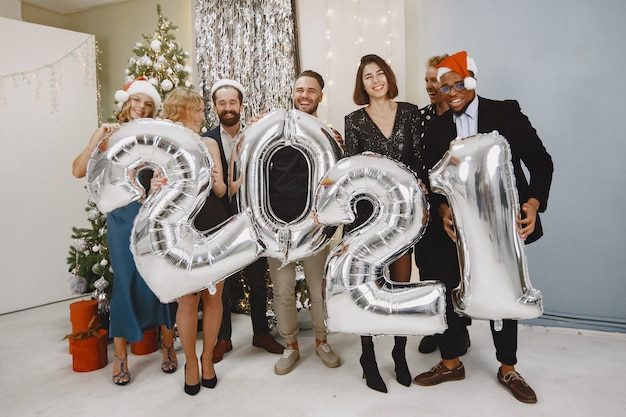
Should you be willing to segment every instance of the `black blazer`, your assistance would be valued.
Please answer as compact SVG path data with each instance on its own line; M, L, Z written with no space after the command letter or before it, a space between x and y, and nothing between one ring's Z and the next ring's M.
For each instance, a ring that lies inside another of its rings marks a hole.
M532 197L536 198L540 203L539 212L544 212L546 208L553 174L553 163L551 158L527 117L523 114L517 101L513 100L497 101L478 97L479 102L478 111L478 133L490 133L495 130L507 139L510 145L512 162L520 204L522 204ZM434 166L443 156L449 148L449 144L456 136L456 128L453 118L453 110L449 110L440 117L433 119L424 137L426 171ZM431 203L431 217L433 221L432 228L442 227L438 209L439 205L446 202L445 197L431 192L429 196ZM530 243L540 238L543 234L541 222L538 215L534 232L526 239L526 243ZM530 175L530 182L522 169L522 161ZM421 179L430 187L426 173Z
M224 182L228 187L228 165L229 161L226 160L225 153L221 137L220 128L220 124L218 126L202 134L203 137L213 138L217 143L219 148L222 166L223 176ZM236 203L234 197L231 205L230 199L227 192L221 199L227 211L230 215L237 213Z

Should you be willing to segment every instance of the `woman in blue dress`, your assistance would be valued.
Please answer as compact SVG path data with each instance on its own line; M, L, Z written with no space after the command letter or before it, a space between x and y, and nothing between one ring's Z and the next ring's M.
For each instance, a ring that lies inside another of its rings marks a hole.
M345 116L345 156L350 156L369 151L382 155L403 163L408 167L421 167L421 134L419 110L417 106L404 102L397 102L392 100L399 94L395 75L387 62L377 55L362 56L357 73L353 99L356 104L365 106ZM386 386L379 372L375 357L372 336L361 335L362 353L360 361L368 387L381 392L387 392ZM395 343L392 353L398 382L406 386L411 386L411 377L405 357L406 336L395 336ZM411 274L411 251L400 257L389 266L390 280L400 282L409 282ZM369 218L372 213L372 205L360 200L357 204L357 215L354 223L343 228L346 231L355 228Z
M141 206L141 202L133 202L107 214L107 237L114 277L110 308L110 322L109 335L114 341L114 362L112 379L116 385L127 385L131 378L128 366L127 353L127 342L140 342L147 330L161 325L161 339L163 358L161 366L164 373L174 373L177 368L176 354L173 348L174 330L174 314L170 305L161 303L145 282L137 270L129 245L134 220ZM116 93L116 98L120 107L116 117L118 123L102 124L92 135L87 146L76 158L73 163L72 172L75 177L81 178L86 175L87 164L94 150L99 146L102 150L106 149L107 143L104 139L118 129L120 124L134 119L155 117L161 103L161 98L157 90L145 78L140 77L127 85Z

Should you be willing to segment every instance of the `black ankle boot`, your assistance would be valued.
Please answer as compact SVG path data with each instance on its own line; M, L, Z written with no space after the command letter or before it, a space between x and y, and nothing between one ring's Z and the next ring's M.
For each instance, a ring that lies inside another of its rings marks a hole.
M405 355L406 337L396 336L395 339L395 345L392 351L392 355L394 362L397 381L402 385L409 387L412 380L406 359Z
M376 361L374 352L374 348L372 344L362 346L362 354L360 358L360 362L363 370L363 376L366 380L367 386L379 392L387 393L387 388L379 372Z

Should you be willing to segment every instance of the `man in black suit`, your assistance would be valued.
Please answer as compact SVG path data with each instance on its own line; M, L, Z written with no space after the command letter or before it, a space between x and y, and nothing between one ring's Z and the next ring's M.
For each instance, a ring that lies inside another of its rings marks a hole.
M458 137L466 137L480 133L489 133L496 130L509 141L511 156L521 208L522 218L518 220L519 235L528 244L542 236L542 227L537 213L545 211L552 179L553 165L551 158L528 119L521 111L518 102L513 100L495 101L477 96L475 91L477 70L475 63L464 50L447 58L438 65L438 76L449 110L430 125L424 138L426 169L432 168L449 148L450 141ZM497 373L497 379L520 401L534 404L537 400L535 392L515 370L517 345L517 320L503 320L502 330L496 330L492 321L491 328L497 358L501 365ZM458 317L449 305L447 309L448 329L438 339L442 360L430 370L415 377L414 382L419 385L431 386L444 382L465 379L465 370L459 357L463 347ZM444 196L430 193L432 223L430 227L437 230L437 238L452 242L456 240L451 211ZM460 283L458 274L453 280L450 276L446 281L447 303L451 305L450 292ZM456 256L456 247L450 243L448 257ZM531 176L528 180L522 168L522 161Z
M244 88L238 81L227 79L223 79L216 82L212 88L212 98L214 109L220 120L220 124L203 135L215 139L219 144L224 175L224 181L228 184L228 171L227 167L231 157L236 136L243 127L240 118L243 108ZM267 285L266 281L267 263L266 258L263 257L244 268L244 276L247 280L250 288L249 298L253 331L253 346L262 348L271 353L281 354L285 348L271 336L266 314L267 308ZM217 342L213 354L213 363L221 361L225 353L232 350L231 333L232 335L230 296L227 285L225 285L222 297L223 303L223 316ZM237 209L235 200L229 202L225 195L225 204L229 205L232 213L236 213Z

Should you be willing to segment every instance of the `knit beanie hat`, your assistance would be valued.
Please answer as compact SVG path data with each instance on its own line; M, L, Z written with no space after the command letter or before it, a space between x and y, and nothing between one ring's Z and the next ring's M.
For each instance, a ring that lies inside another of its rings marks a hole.
M441 81L441 77L448 72L453 72L457 73L464 78L465 88L471 90L476 89L476 81L475 77L477 74L477 67L474 60L468 56L466 51L460 51L446 58L437 65L438 72L437 77L438 81ZM473 77L469 72L470 70L473 74Z
M150 97L154 101L155 113L161 108L161 96L154 86L150 83L146 77L141 76L130 82L124 86L123 90L117 90L115 94L115 99L118 103L118 110L133 94L143 93Z
M234 88L240 92L243 98L245 98L245 91L242 85L237 81L230 79L223 78L225 79L221 79L214 83L211 89L211 96L220 88L222 87L229 86Z

